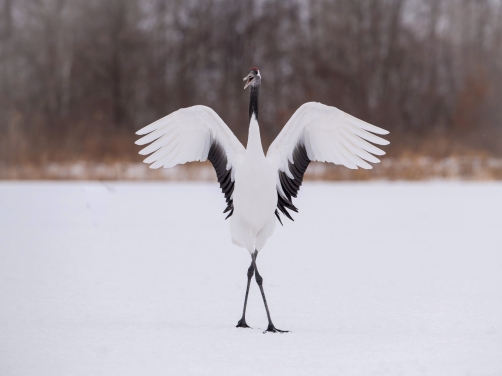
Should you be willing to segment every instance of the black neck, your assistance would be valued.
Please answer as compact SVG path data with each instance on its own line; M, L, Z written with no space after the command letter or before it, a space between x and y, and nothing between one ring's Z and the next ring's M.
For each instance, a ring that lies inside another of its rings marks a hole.
M253 85L251 86L250 87L250 92L249 113L249 119L251 122L251 118L254 112L256 119L257 121L258 119L258 103L259 89L259 85Z

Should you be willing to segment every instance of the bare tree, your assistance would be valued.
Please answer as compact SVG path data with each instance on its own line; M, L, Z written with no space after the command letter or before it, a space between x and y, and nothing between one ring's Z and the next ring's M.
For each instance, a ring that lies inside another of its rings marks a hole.
M392 131L391 137L408 137L418 145L435 132L458 134L465 144L493 153L502 151L500 140L502 116L498 108L502 98L502 0L481 1L470 0L272 0L242 2L231 0L186 1L172 0L0 0L0 163L39 162L58 159L79 159L134 158L135 150L131 145L134 130L180 107L201 104L213 106L244 143L247 136L247 99L239 82L250 65L257 65L262 69L263 81L261 122L263 138L269 143L298 106L307 101L318 101L335 106ZM477 133L495 135L475 141ZM404 141L390 145L407 145Z

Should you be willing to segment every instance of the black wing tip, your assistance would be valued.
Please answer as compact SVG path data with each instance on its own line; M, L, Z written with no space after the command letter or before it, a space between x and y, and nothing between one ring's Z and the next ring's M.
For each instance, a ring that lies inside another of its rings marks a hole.
M287 210L284 210L283 212L287 218L288 218L292 221L294 222L294 219L293 218Z
M225 220L229 218L231 216L232 216L234 208L233 210L233 207L229 214L225 217Z
M282 227L283 225L283 224L278 211L276 208L275 213L275 214L281 225Z
M280 203L278 203L278 208L283 214L284 215L292 221L294 221L290 214L287 210L285 206Z

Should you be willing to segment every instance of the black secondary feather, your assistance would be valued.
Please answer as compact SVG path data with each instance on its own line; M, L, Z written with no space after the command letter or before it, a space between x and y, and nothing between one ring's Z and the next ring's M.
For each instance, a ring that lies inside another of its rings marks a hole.
M230 211L228 215L225 219L229 218L233 213L233 201L232 196L234 187L234 183L231 179L232 169L227 170L226 167L228 163L227 157L225 152L222 146L215 140L214 140L210 148L208 155L208 159L212 164L216 172L217 178L221 188L226 200L227 206L223 213Z
M284 197L278 192L278 201L277 206L280 212L290 219L293 220L288 210L299 212L292 202L292 197L296 197L302 183L305 172L311 161L308 157L306 149L303 143L298 143L294 150L292 157L293 157L293 164L288 160L288 166L290 171L293 176L292 180L284 171L279 171L279 180L283 191L286 197ZM279 215L279 213L276 209L275 213L281 224L282 225Z

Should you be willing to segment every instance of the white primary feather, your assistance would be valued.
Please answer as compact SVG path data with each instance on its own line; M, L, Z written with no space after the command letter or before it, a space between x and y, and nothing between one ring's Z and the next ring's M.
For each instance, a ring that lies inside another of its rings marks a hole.
M298 144L304 145L310 160L314 161L329 162L353 169L360 167L366 169L373 168L366 162L379 163L378 159L371 154L382 155L386 153L369 143L381 145L388 145L388 141L371 133L386 135L388 131L365 122L350 115L334 107L314 102L304 104L296 111L269 148L266 159L279 170L284 172L292 179L292 175L288 167L288 160L293 163L293 152ZM280 190L280 182L277 186Z
M219 116L209 107L199 105L178 110L163 118L139 130L137 135L146 135L135 142L139 145L151 144L140 151L142 155L152 154L143 161L152 164L149 168L169 167L193 161L203 161L207 159L210 148L214 142L218 142L223 148L228 159L227 170L235 166L246 152L243 146Z

